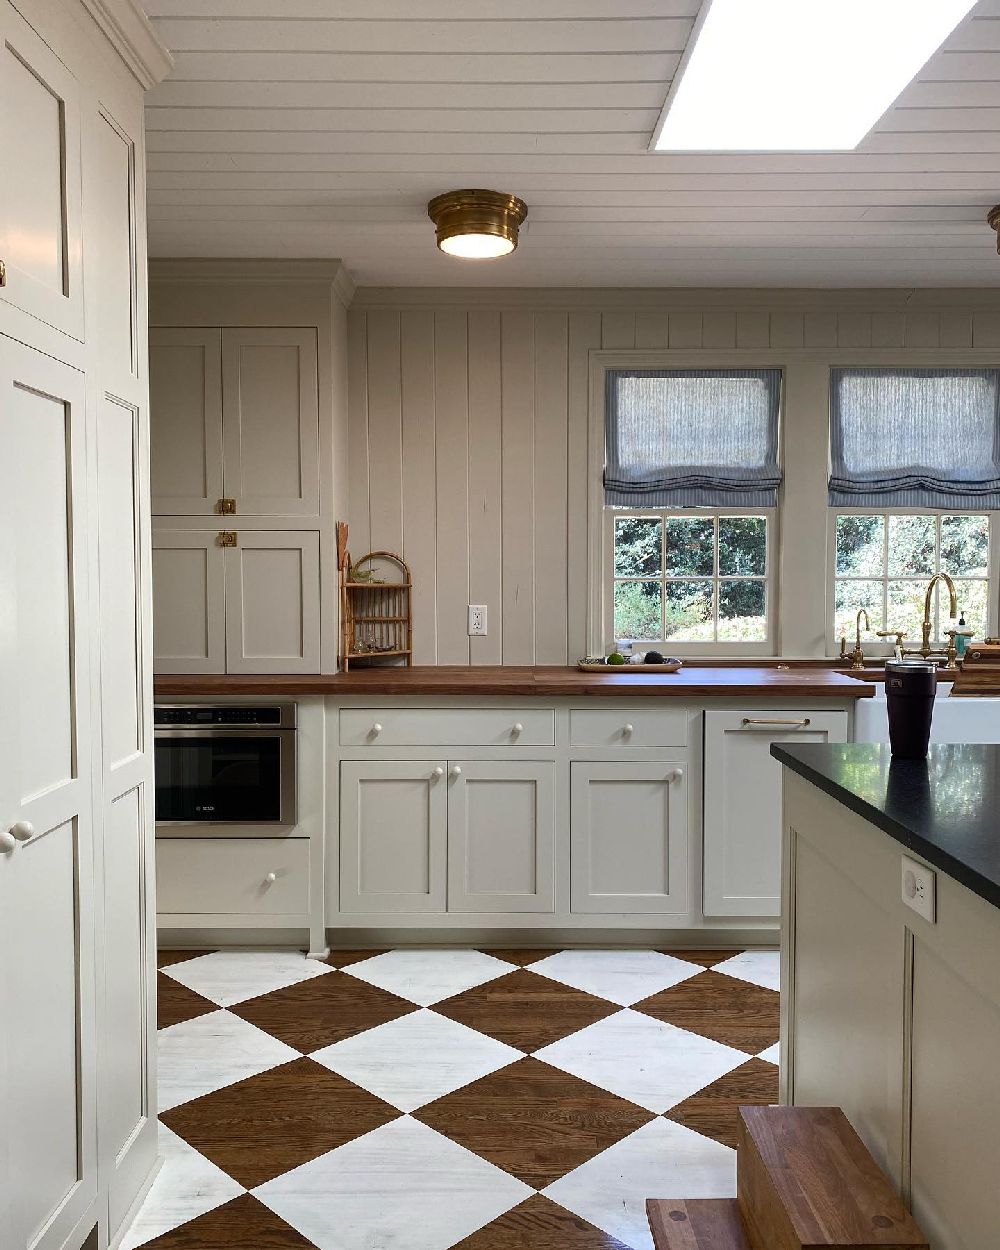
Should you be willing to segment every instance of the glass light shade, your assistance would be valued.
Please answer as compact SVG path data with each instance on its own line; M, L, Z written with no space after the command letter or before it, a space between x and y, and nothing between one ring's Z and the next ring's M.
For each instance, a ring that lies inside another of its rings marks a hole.
M487 233L470 233L450 236L441 240L439 244L440 250L452 256L475 259L495 258L510 254L515 249L515 244L507 238Z

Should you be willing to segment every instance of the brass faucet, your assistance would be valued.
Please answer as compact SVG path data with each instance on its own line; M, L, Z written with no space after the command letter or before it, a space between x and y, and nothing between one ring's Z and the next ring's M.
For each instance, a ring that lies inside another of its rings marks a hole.
M945 631L945 635L950 639L946 649L932 648L930 640L933 627L931 619L931 606L934 588L939 581L944 581L948 588L950 618L954 620L958 617L958 610L956 590L953 580L947 573L938 572L929 580L925 596L925 612L922 627L922 643L919 649L903 649L902 655L919 655L926 659L935 656L945 655L944 669L956 670L957 649L955 643L956 632L954 628Z
M871 628L868 612L862 607L858 612L856 618L856 642L854 650L851 655L851 670L860 670L864 668L865 660L861 639L861 618L864 617L866 631L870 632Z

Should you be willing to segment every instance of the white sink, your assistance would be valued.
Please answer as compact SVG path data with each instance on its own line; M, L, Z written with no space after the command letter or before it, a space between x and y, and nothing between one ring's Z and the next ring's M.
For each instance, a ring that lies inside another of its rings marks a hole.
M946 743L1000 743L1000 697L948 698L952 683L939 682L932 721L931 741ZM886 698L882 684L875 698L858 700L855 722L855 741L878 743L889 741Z

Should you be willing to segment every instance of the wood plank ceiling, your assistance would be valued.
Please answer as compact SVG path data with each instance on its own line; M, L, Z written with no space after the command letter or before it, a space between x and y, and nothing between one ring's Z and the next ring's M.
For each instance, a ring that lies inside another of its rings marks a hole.
M358 284L373 286L1000 286L1000 263L984 214L1000 197L1000 0L983 0L853 154L669 155L646 150L663 101L693 27L698 0L223 0L148 0L147 10L176 60L175 70L147 101L150 249L157 256L342 257ZM424 206L431 195L465 185L515 192L530 204L519 252L501 262L471 265L438 254Z

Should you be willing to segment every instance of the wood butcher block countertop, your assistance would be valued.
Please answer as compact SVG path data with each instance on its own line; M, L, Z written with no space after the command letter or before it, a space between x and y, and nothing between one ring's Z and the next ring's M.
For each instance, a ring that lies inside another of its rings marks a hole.
M528 696L703 697L826 697L840 700L875 696L875 686L817 664L783 668L773 665L691 666L674 673L645 673L631 666L628 670L588 673L573 667L475 667L459 666L375 667L331 675L229 674L157 675L154 680L155 697L252 695L293 696L318 695Z

